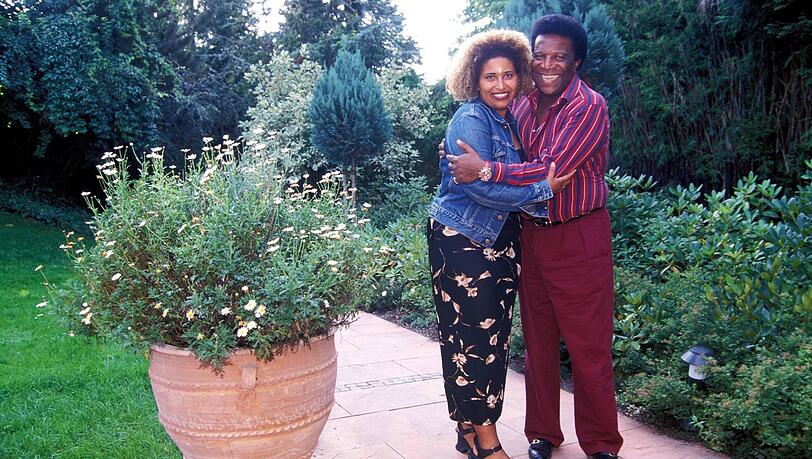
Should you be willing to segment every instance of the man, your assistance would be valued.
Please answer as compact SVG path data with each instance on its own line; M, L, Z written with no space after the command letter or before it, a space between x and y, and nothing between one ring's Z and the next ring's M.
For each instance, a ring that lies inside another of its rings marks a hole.
M520 186L544 179L552 162L556 163L560 175L576 171L570 185L549 201L546 218L532 218L525 215L521 241L523 254L520 288L520 309L526 347L525 371L527 398L525 433L530 443L529 458L547 459L564 440L559 418L559 339L565 340L572 361L576 432L581 447L588 456L601 459L616 457L623 441L618 431L611 352L614 299L610 220L605 207L608 191L604 176L607 167L609 140L609 122L606 104L602 96L587 86L576 73L587 52L586 32L579 22L569 16L549 15L537 20L531 30L531 43L534 52L531 66L537 90L513 103L511 111L518 122L518 136L524 146L529 162L509 165L481 160L474 150L463 144L464 155L448 157L456 181L488 180Z

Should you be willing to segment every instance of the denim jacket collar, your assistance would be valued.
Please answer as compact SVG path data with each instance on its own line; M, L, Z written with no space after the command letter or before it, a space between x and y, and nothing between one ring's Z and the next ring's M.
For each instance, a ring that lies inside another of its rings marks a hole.
M480 98L476 98L469 101L469 102L478 104L486 108L488 113L492 116L495 121L500 124L508 123L512 125L516 123L516 121L509 109L507 110L505 118L503 117L484 102Z

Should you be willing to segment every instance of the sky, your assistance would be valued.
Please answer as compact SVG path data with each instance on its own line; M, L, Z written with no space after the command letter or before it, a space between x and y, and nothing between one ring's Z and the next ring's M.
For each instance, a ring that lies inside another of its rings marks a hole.
M418 74L422 75L426 83L435 83L444 77L450 60L449 50L456 47L458 38L466 34L472 28L463 24L462 13L467 0L392 0L404 18L404 24L405 34L412 37L415 41L420 51L422 64L413 66ZM266 3L273 13L262 21L261 30L276 30L281 17L278 13L284 0L271 0Z

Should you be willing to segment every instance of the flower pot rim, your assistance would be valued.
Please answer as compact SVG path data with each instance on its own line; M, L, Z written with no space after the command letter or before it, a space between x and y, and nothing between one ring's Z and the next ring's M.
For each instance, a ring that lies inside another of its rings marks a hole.
M154 343L150 345L150 349L165 354L183 356L194 356L193 352L187 348L181 348L173 345L162 343ZM310 339L307 343L313 343L327 339L333 336L337 331L335 327L324 334L315 336ZM238 348L228 353L231 355L240 355L253 354L255 350L248 348ZM305 344L305 340L300 340L295 346L300 346Z

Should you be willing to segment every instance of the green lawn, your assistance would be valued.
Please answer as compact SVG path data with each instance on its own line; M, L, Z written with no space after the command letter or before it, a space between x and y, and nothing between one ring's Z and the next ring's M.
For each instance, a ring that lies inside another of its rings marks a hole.
M67 259L58 246L65 241L61 231L41 223L0 211L0 458L180 458L180 454L159 424L147 374L148 363L143 355L135 355L114 345L78 336L70 338L55 318L49 315L47 306L38 310L35 305L46 299L42 276L33 269L41 264L50 282L56 286L69 278Z

